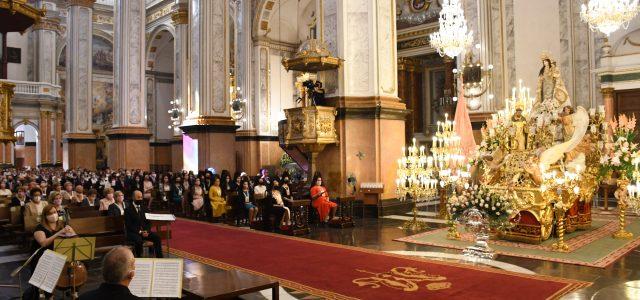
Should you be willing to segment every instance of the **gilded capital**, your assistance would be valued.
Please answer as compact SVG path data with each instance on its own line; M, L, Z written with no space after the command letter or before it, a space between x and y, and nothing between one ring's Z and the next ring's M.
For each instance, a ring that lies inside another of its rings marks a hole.
M174 25L186 24L190 23L188 21L189 19L187 10L179 9L175 11L174 11L171 17L172 20Z
M56 31L60 32L60 22L58 19L46 18L42 18L34 24L32 28L34 31L37 30L49 30Z
M602 88L601 91L603 95L603 97L607 98L608 97L613 97L613 94L615 90L613 87L605 87L607 88Z
M91 8L93 8L93 6L95 2L95 0L67 0L68 7L69 6L81 6Z

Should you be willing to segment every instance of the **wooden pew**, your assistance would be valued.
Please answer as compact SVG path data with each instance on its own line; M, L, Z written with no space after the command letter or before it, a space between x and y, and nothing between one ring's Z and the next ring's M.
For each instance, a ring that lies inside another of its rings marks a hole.
M71 207L67 207L70 217L71 218L77 218L96 217L103 216L106 214L105 213L98 210L98 207L79 207L69 206Z
M96 236L96 253L104 253L117 246L124 245L126 241L125 234L124 218L121 216L102 216L98 217L71 218L69 224L79 236L84 237Z

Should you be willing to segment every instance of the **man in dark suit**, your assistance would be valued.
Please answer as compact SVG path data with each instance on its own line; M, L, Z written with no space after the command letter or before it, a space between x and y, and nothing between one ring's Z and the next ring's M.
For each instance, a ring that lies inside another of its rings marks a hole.
M151 226L150 222L146 219L145 215L148 211L142 204L143 197L142 192L136 190L133 194L133 205L131 205L125 209L125 223L127 240L134 243L135 253L137 257L141 257L143 242L147 240L153 242L154 252L157 258L162 258L163 256L161 246L161 241L159 236L150 230Z
M81 300L109 300L113 299L124 300L134 300L140 298L132 294L128 287L135 274L135 259L130 250L126 247L117 247L108 252L103 258L102 267L102 273L104 281L98 289L85 293L78 298Z

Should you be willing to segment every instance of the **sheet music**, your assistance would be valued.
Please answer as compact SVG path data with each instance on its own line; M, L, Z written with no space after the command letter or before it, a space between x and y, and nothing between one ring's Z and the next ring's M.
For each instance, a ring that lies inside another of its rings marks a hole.
M151 297L162 298L181 298L183 274L183 259L156 259L154 264L153 279Z
M175 221L176 219L175 215L171 214L159 214L145 213L145 216L147 220L166 221Z
M153 267L153 259L135 258L135 272L134 277L130 283L129 288L130 292L134 295L140 297L151 297L151 290Z
M40 258L33 274L29 281L30 284L46 292L51 293L54 289L57 283L66 261L66 256L47 249Z
M136 258L135 265L136 268L134 277L129 286L129 290L136 296L141 297L172 298L181 298L182 294L183 259L154 259Z

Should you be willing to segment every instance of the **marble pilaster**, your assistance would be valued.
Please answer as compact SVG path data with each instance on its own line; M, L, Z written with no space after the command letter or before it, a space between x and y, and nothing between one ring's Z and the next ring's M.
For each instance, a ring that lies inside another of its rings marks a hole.
M38 139L39 137L40 157L40 166L50 166L53 164L52 159L52 155L51 138L52 134L51 125L51 111L40 111L39 128L39 132Z
M174 63L175 67L174 74L174 95L175 99L179 99L183 105L187 105L189 97L189 72L188 51L189 38L188 7L188 0L181 0L176 2L172 16L172 20L175 28L174 47ZM173 133L175 138L181 136L181 131L179 128L175 128Z
M36 7L42 7L46 8L46 17L42 19L32 27L32 35L34 36L35 46L34 57L35 81L56 84L56 38L60 27L59 14L55 3L39 0L36 3Z
M395 0L356 0L350 1L328 0L323 2L330 15L334 10L336 15L335 32L325 29L325 39L335 43L336 55L345 60L343 65L338 71L338 84L334 95L326 100L337 107L338 113L335 126L338 132L339 144L329 145L318 155L318 169L325 177L332 193L347 194L346 178L352 174L361 182L382 182L386 186L382 199L391 199L396 197L392 188L395 184L397 163L393 160L401 155L401 146L405 144L405 126L406 106L398 99L397 82L397 65L395 15ZM367 158L363 159L358 154L362 154Z
M229 150L235 148L235 133L237 126L230 116L229 97L229 0L210 1L206 0L190 0L189 14L190 42L189 48L190 68L190 94L187 107L187 117L182 124L181 129L192 139L197 140L198 148L197 167L201 169L212 167L218 170L235 170L235 153ZM185 148L193 145L184 145Z
M149 140L150 134L147 125L147 112L145 74L145 0L116 0L114 4L114 70L113 127L105 133L109 139L108 147L109 167L114 168L139 169L148 170L150 166Z
M66 60L66 86L65 91L66 95L65 144L64 155L64 160L63 164L65 168L75 168L79 167L91 169L95 169L95 136L92 131L92 52L93 6L94 0L68 0L67 25L66 37L67 41ZM79 156L84 157L81 161Z

